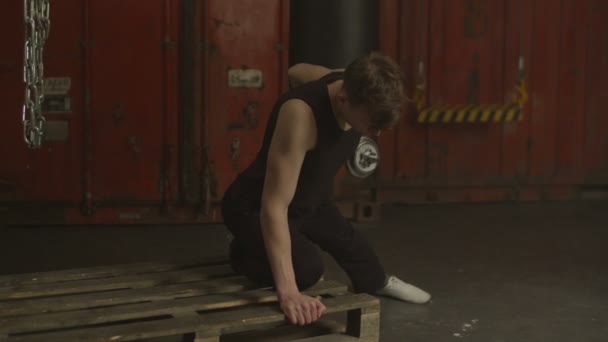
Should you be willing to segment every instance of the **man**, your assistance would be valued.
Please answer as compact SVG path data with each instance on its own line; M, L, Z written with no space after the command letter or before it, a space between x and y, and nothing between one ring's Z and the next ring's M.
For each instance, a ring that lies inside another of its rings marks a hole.
M269 118L261 149L253 163L236 178L224 195L222 212L225 223L234 236L230 255L233 268L259 284L275 287L282 310L292 324L309 324L320 317L325 307L318 298L312 298L300 293L320 280L323 274L323 265L318 247L332 255L349 276L356 292L385 295L415 303L426 303L430 298L429 294L392 276L387 276L372 248L331 203L333 180L337 172L353 154L362 134L378 136L382 130L393 126L399 119L404 99L403 77L399 67L387 57L374 53L357 58L344 70L330 70L324 67L306 64L294 65L289 71L290 82L293 88L278 100Z

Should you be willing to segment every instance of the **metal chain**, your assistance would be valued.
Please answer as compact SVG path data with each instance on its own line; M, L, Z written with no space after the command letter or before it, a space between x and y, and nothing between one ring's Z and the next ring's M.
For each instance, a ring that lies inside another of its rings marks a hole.
M27 145L31 148L37 148L41 146L44 132L44 124L45 120L42 110L42 104L44 100L44 86L43 51L44 45L49 35L50 25L50 0L24 0L24 28L25 32L24 57L24 72L25 96L22 114L22 119L24 130L24 138Z

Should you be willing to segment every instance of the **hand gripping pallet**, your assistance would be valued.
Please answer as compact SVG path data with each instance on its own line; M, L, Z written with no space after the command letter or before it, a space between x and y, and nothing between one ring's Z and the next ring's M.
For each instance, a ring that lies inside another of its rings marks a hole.
M228 265L223 263L186 265L146 263L5 276L0 276L0 342L33 341L134 341L167 336L182 335L184 340L202 342L237 341L239 336L254 332L274 335L260 340L284 341L288 340L309 341L379 341L379 300L369 295L348 293L346 286L332 281L322 281L309 290L306 294L322 296L327 309L326 313L347 313L346 328L334 330L325 335L310 337L314 330L312 326L301 328L297 333L281 337L281 333L296 328L287 323L276 302L276 295L271 289L256 287L242 277L234 274ZM243 341L253 341L252 335Z

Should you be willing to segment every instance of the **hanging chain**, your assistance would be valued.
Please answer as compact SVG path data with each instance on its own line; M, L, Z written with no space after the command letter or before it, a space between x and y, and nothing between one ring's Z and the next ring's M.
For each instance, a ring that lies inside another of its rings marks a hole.
M45 121L42 110L42 104L44 100L43 55L43 48L49 34L50 24L50 0L24 0L24 27L25 31L24 60L24 72L25 94L24 104L22 114L22 119L24 131L24 138L27 145L31 148L37 148L41 146L43 138L44 121Z

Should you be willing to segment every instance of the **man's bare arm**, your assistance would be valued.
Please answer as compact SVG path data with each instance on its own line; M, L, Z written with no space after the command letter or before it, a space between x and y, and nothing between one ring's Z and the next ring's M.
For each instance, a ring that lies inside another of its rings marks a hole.
M305 63L296 64L289 68L288 73L289 82L292 87L296 87L303 84L319 79L328 74L335 71L344 71L344 69L330 69L323 66Z
M262 195L262 207L261 215L263 232L277 288L278 293L297 290L291 259L291 246L287 218L287 211L295 193L300 171L306 152L314 146L314 136L310 131L315 129L314 118L310 109L301 100L292 100L285 103L280 111L269 150L264 188Z
M292 323L305 324L317 320L324 308L318 300L300 294L296 284L291 251L291 241L288 223L288 208L295 194L301 167L307 151L313 148L316 142L316 128L312 110L302 100L290 100L283 105L280 111L269 150L264 188L262 195L261 222L262 232L269 261L272 271L279 301L284 312Z

